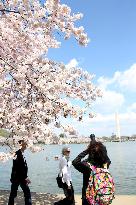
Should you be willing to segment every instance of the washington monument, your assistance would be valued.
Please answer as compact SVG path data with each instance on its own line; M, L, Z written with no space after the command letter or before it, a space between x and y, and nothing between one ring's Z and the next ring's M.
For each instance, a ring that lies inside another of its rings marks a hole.
M121 141L120 128L120 124L118 112L116 112L115 115L116 129L116 138L117 138Z

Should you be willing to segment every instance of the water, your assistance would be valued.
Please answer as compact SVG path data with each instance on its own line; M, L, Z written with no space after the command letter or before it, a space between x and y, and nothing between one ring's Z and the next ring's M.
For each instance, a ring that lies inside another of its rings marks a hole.
M62 190L57 187L56 181L56 177L58 173L58 161L55 161L54 158L55 155L60 155L61 150L64 145L49 145L45 146L43 151L39 153L32 153L28 150L26 150L26 156L29 169L29 177L32 183L30 184L31 191L41 192L56 193L62 193ZM110 170L114 178L116 187L116 194L127 194L131 195L136 193L136 182L135 184L136 176L136 142L121 142L123 143L117 142L105 143L108 151L109 156L112 162L111 167L110 165ZM5 163L0 163L0 190L10 190L10 180L9 182L11 172L12 164L12 160L10 160ZM80 194L82 185L82 174L77 171L72 167L72 175L74 188L76 194ZM71 160L78 155L81 151L85 149L87 145L83 144L72 144L68 146L70 146L72 151L71 154ZM0 147L0 152L6 148ZM50 161L46 161L46 157L48 157Z

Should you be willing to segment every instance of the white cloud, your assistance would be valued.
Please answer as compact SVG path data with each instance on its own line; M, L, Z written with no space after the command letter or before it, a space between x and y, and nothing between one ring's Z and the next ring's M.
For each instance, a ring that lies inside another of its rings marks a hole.
M96 117L91 119L87 117L85 117L83 122L81 124L80 122L80 127L78 126L79 131L80 129L79 133L83 133L84 135L89 136L89 133L93 133L97 135L95 136L110 136L113 134L111 133L116 133L116 126L115 113L110 114L104 115L98 113ZM136 134L135 124L136 120L136 113L134 112L129 112L125 113L121 113L117 114L119 115L120 128L121 134L123 136Z
M125 101L123 94L119 93L115 91L107 90L103 90L103 94L102 98L97 100L95 104L95 110L96 110L102 113L107 113L112 112L110 113L117 111L115 110L119 110L124 103Z
M132 111L136 112L136 103L134 103L127 108L128 111Z
M133 64L129 69L123 72L117 71L115 73L113 77L112 78L108 78L104 77L103 76L98 79L98 83L101 87L105 89L110 85L114 85L115 87L119 87L128 91L132 92L136 92L136 64Z
M78 62L76 59L74 59L70 60L70 61L66 66L67 68L76 67L77 67L79 63Z
M96 103L94 105L94 110L98 113L99 111L99 114L97 114L96 118L92 119L86 118L84 122L83 122L86 132L89 130L94 133L98 136L111 136L112 133L116 133L116 129L115 114L116 111L120 110L121 113L119 115L120 123L121 135L129 135L136 134L136 130L135 126L136 120L136 102L133 102L134 97L132 94L132 99L129 99L130 93L136 92L136 64L133 64L129 69L122 72L119 71L115 72L112 78L104 77L104 76L99 78L98 81L99 86L102 88L103 92L103 96L101 99L97 99Z
M103 88L104 89L106 89L108 85L110 85L116 83L117 83L117 82L120 77L121 73L118 71L116 71L113 77L114 78L108 78L103 76L99 78L97 82L98 82L99 86Z
M113 78L104 77L100 77L98 80L98 85L101 89L102 87L103 97L98 99L94 103L94 107L93 109L96 113L96 117L92 119L86 116L83 122L76 121L75 119L69 119L69 124L74 125L74 126L78 131L79 135L89 136L91 132L92 133L96 134L96 136L110 136L113 134L111 133L116 133L116 129L115 114L116 111L120 111L119 115L121 135L129 135L136 134L136 130L135 126L136 120L136 102L133 102L133 93L132 94L132 99L129 98L128 95L131 92L136 92L136 64L133 64L129 69L122 72L118 71L114 73ZM78 63L76 59L72 59L67 66L69 67L78 66Z
M136 92L136 64L135 64L131 66L130 69L127 70L121 73L120 78L118 80L119 85L123 88L128 90L132 92L132 91L135 92Z
M97 122L106 122L108 123L110 121L115 121L115 113L106 115L99 114L95 117L97 118L93 118L92 121ZM128 112L124 113L118 113L119 119L123 122L127 121L128 120L135 122L136 120L136 113L134 112Z

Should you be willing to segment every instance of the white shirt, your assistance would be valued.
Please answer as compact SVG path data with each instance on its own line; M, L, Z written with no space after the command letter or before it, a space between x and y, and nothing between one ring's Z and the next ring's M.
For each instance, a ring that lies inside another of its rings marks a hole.
M68 160L64 157L66 156L64 156L60 158L59 167L60 170L59 175L63 177L62 178L63 183L66 183L69 187L71 185L70 182L72 181L71 176L71 165L72 165L71 161L66 161Z

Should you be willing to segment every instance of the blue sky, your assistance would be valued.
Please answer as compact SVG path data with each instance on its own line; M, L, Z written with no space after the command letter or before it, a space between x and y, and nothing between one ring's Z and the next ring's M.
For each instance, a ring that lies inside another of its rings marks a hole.
M97 136L102 135L110 136L112 132L116 132L114 115L116 111L118 111L120 120L121 132L122 135L129 135L136 134L135 124L136 120L136 54L136 0L62 0L61 2L70 6L73 12L80 12L84 14L83 19L76 24L79 25L83 25L91 41L86 48L79 46L74 38L67 41L63 41L63 35L57 37L62 41L62 45L60 49L51 49L48 54L48 57L58 61L63 61L64 63L68 63L73 59L75 59L80 67L96 75L94 82L98 84L102 89L104 94L103 98L95 103L94 109L98 116L93 120L87 119L80 127L79 132L87 134L90 132L94 132Z
M136 40L136 1L134 0L86 0L65 0L61 1L70 6L73 12L82 12L84 15L83 19L77 24L83 25L91 40L91 42L86 49L79 46L74 39L68 41L62 42L62 47L53 51L50 51L49 55L56 59L61 60L67 62L74 57L77 59L81 60L81 65L87 70L96 74L98 77L104 74L109 74L107 75L112 76L117 69L122 70L126 69L132 65L135 60L136 56L136 48L135 44ZM64 56L63 50L68 50L69 55Z

